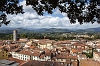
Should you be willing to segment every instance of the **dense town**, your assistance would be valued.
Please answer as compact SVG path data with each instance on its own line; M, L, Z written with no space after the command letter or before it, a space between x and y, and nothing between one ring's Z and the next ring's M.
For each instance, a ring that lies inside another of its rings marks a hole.
M100 39L92 40L87 41L87 40L83 39L77 40L79 39L67 40L58 41L47 39L44 37L44 39L36 39L20 38L18 40L17 34L17 30L14 30L13 33L13 40L0 40L0 66L100 66Z
M0 0L0 66L100 66L100 0Z

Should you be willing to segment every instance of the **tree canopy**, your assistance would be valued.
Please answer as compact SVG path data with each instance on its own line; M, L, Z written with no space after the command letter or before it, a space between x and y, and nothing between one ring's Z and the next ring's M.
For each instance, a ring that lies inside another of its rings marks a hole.
M53 14L53 12L56 8L57 9L62 13L67 13L67 15L70 21L70 23L76 23L77 20L80 24L86 23L90 23L89 22L93 23L95 22L100 23L100 0L26 0L26 6L31 5L33 9L37 12L38 15L44 15L45 11L46 12L49 14ZM19 5L19 1L21 0L0 0L0 20L1 20L0 24L5 24L5 25L9 24L9 22L11 21L7 20L7 14L17 14L22 13L22 14L24 13L23 6L21 5Z
M0 19L1 23L0 21L0 26L3 24L7 25L8 23L9 25L10 20L7 20L7 14L14 14L23 13L21 14L25 13L23 11L23 6L21 5L19 5L19 0L0 0Z

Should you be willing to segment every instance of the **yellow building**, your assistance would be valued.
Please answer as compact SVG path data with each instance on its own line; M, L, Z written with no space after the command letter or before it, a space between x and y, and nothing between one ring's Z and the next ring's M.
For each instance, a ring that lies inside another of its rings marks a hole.
M0 48L0 59L3 59L8 58L8 52L5 50Z

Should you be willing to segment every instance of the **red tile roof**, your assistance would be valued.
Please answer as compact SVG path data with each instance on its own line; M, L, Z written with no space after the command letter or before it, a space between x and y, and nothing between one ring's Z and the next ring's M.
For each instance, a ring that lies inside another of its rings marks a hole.
M58 59L66 59L66 55L68 54L65 53L59 53L61 54L57 54L56 57Z
M41 54L37 51L32 51L27 49L23 49L25 50L21 50L21 51L17 53L27 55L39 56Z
M44 54L39 57L43 59L44 59L45 55Z
M83 47L87 45L80 43L75 43L71 45L74 46L83 46Z
M81 59L80 62L80 66L100 66L100 63L91 59Z
M22 63L26 62L27 61L17 59L15 58L7 58L7 60L14 61L21 64Z
M67 64L64 63L56 62L44 61L36 61L30 60L32 61L27 61L29 62L22 64L24 65L19 65L22 66L65 66Z

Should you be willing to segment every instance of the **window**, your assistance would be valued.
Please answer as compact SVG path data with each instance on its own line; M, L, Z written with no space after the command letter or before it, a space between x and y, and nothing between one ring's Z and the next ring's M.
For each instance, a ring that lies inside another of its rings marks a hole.
M4 55L3 56L4 58Z
M3 54L5 53L3 52L2 52Z
M6 51L5 51L6 53L8 52Z
M63 61L63 59L60 60Z

